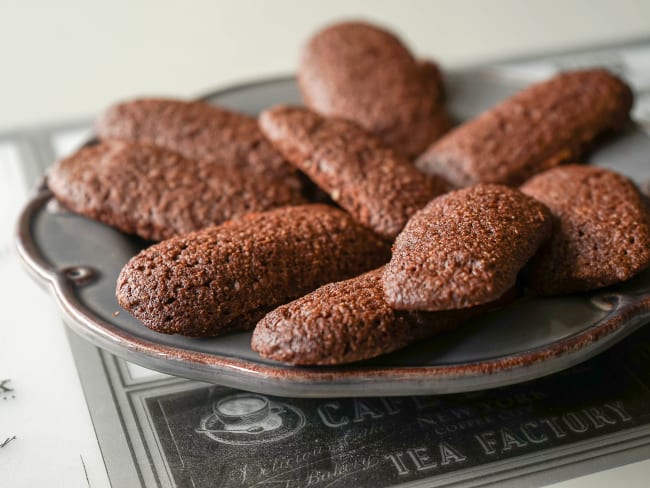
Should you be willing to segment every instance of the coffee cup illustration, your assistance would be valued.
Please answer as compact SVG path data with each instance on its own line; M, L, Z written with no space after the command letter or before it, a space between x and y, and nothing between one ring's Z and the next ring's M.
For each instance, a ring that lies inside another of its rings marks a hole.
M266 397L259 395L246 393L226 397L219 400L213 404L213 412L224 426L224 430L233 431L241 431L250 433L254 433L271 430L278 428L282 425L282 420L278 414L282 412L282 407L276 406L272 406Z
M297 408L288 404L275 402L262 395L251 393L239 393L223 397L212 403L212 413L202 419L200 427L195 432L206 435L215 441L231 444L248 444L258 442L268 442L284 438L302 429L305 422L304 414Z

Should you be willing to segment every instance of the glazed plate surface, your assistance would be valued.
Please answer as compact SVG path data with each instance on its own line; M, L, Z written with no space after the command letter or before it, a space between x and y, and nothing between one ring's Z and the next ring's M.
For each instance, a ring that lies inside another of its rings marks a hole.
M529 380L562 370L596 355L650 321L650 270L622 285L590 294L544 299L524 297L512 306L471 321L454 332L432 338L392 354L349 366L296 368L261 359L250 347L251 332L242 332L211 339L193 339L152 332L118 306L114 293L117 276L123 264L147 244L104 225L73 214L60 207L43 186L26 206L19 220L17 242L20 255L33 275L53 291L68 326L93 343L137 364L167 373L272 395L303 397L323 397L437 394L485 389ZM449 79L449 104L455 119L462 120L473 116L522 87L523 82L499 77L497 73L488 69L454 74ZM277 103L300 103L294 79L282 78L267 81L240 85L205 96L206 100L252 114ZM607 143L592 156L591 162L615 169L640 182L650 179L650 139L642 130L631 126L625 134Z

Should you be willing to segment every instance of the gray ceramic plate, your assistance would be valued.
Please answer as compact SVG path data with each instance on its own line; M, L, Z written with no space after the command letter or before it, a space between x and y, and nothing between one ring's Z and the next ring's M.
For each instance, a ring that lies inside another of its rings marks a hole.
M137 364L167 373L273 395L316 397L394 395L445 393L483 389L529 380L561 370L592 357L620 340L650 320L650 271L619 287L592 294L550 299L524 299L509 308L474 320L455 332L423 342L393 354L351 366L320 368L294 368L261 359L249 346L250 333L237 333L218 338L198 340L152 332L120 308L114 296L116 278L123 264L145 244L96 222L72 214L60 208L45 189L41 189L24 209L19 223L18 249L28 267L40 281L52 289L67 323L73 330L93 343ZM494 71L458 73L451 78L449 98L452 112L459 119L470 117L519 88L514 82L500 79ZM279 102L299 102L296 87L292 79L279 79L222 90L205 98L251 114ZM647 180L650 143L642 132L632 128L628 133L607 145L595 155L595 162L611 166L638 180Z

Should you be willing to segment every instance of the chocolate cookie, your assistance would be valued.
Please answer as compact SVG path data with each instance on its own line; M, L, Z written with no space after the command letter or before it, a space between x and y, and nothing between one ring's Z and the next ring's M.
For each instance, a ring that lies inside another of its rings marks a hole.
M383 278L385 296L389 305L397 309L434 311L463 308L494 301L514 286L518 273L551 232L551 214L544 205L514 189L499 185L480 184L473 187L452 192L437 198L413 216L394 243L392 259L386 267Z
M252 339L252 348L265 358L295 365L336 365L367 359L394 351L416 341L455 327L471 317L487 311L486 307L473 307L457 310L434 312L400 311L392 309L385 301L382 283L383 267L357 277L341 282L328 284L292 302L281 306L269 313L257 324Z
M431 65L421 68L408 50L396 36L380 28L361 22L346 22L333 25L319 32L309 40L302 53L298 70L298 82L304 101L308 107L324 115L342 117L354 121L408 158L416 157L449 128L448 119L440 102L442 98L435 90L436 84L426 77L431 74Z
M449 186L439 178L423 175L410 163L352 122L341 118L325 118L304 108L281 106L264 111L260 117L260 124L265 134L285 157L307 175L357 220L385 238L392 240L403 227L412 214L436 196L446 191Z
M326 283L349 278L385 263L390 256L387 245L341 210L324 205L303 205L250 214L221 225L170 239L144 250L130 260L119 274L116 293L120 305L151 329L165 333L201 337L218 335L231 330L252 328L265 313Z
M564 73L544 82L533 85L472 120L458 127L432 145L415 163L422 171L443 176L458 188L480 182L518 185L533 175L552 167L577 160L601 135L620 130L628 120L633 98L630 88L618 78L601 68Z
M644 198L632 182L623 176L603 168L573 165L550 170L532 178L521 187L521 191L537 199L549 207L554 217L554 225L552 237L531 261L528 276L528 283L538 294L549 295L586 291L627 280L650 265L650 219Z
M192 102L168 99L138 99L113 105L96 121L95 131L101 139L122 139L144 142L157 145L179 153L188 158L213 162L229 167L248 168L272 177L288 179L287 184L299 185L295 170L284 161L282 157L263 136L257 124L256 119L243 114L230 111L199 101Z
M446 91L443 74L438 64L431 60L427 59L418 60L419 68L425 82L429 85L429 89L435 98L438 104L442 104L446 97ZM444 111L441 111L440 115L444 115Z
M149 144L112 140L81 149L71 156L57 162L48 173L48 185L57 199L72 211L103 222L127 233L136 234L148 240L160 240L220 223L246 213L265 210L304 202L299 190L282 182L251 170L237 167L228 168L210 162L191 160L171 151Z

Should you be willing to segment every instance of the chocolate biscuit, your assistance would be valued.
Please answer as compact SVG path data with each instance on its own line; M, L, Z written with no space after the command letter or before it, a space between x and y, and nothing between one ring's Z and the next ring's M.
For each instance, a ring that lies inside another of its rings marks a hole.
M558 165L575 161L602 135L621 130L628 120L633 98L630 88L622 81L602 68L564 73L544 82L529 87L474 119L458 127L436 142L417 160L416 165L424 172L441 175L456 186L462 187L481 182L517 185L537 173Z
M644 197L629 179L623 176L603 168L575 165L570 165L550 170L532 178L521 187L521 191L537 199L549 207L554 217L552 237L531 261L527 277L528 284L540 295L553 295L591 290L627 280L650 265L650 219Z
M57 199L73 211L115 227L126 233L136 234L147 240L160 240L220 223L249 212L262 211L283 206L305 203L299 190L280 181L250 170L237 167L228 168L208 162L188 159L172 151L144 143L111 140L81 149L71 156L57 162L48 173L48 185Z
M385 302L382 284L383 267L345 281L328 284L292 302L281 306L269 313L257 324L252 339L252 348L263 357L294 365L337 365L371 358L397 350L416 341L456 327L472 317L487 311L486 307L473 307L457 310L434 312L399 311L392 308Z
M437 198L413 216L393 245L393 255L383 274L385 296L389 305L397 309L434 311L464 308L494 301L514 286L518 273L551 232L551 213L544 205L514 189L500 185L480 184L470 188L455 191Z
M341 118L325 118L304 108L279 106L265 111L260 115L260 125L265 134L285 157L325 191L357 220L385 238L392 240L403 227L412 214L431 200L448 189L448 185L438 177L422 174L409 162L352 122Z
M96 132L101 139L121 139L144 142L160 146L182 154L187 158L213 162L226 167L248 168L275 178L282 179L298 188L300 184L294 169L284 161L282 157L263 136L255 118L228 110L200 101L186 101L166 99L143 98L116 104L109 108L97 121L95 125Z
M415 158L450 127L441 101L442 97L435 89L438 85L426 77L431 74L431 64L422 68L401 41L393 34L375 26L361 22L345 22L333 25L319 32L309 40L302 53L298 70L298 82L304 101L308 107L324 115L340 117L354 121L408 158Z
M428 59L420 59L418 63L421 75L429 86L429 89L435 98L438 104L442 104L446 97L446 90L443 73L439 65L433 61ZM443 115L444 111L440 114Z
M340 210L324 205L303 205L249 214L221 225L170 239L144 250L130 260L119 274L116 293L120 305L150 328L159 332L199 337L214 336L231 330L252 328L265 313L324 284L349 278L385 263L389 257L388 245Z

